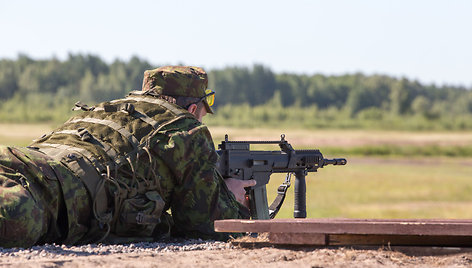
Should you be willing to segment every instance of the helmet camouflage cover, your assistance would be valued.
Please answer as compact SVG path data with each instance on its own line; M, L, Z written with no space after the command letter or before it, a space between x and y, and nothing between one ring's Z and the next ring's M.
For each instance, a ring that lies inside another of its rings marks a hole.
M205 91L208 85L208 77L206 72L202 68L190 66L165 66L150 70L144 71L144 76L142 90L147 91L151 90L160 95L175 96L181 96L199 98L205 96ZM203 101L208 112L213 113L213 112L209 105L208 105L205 100Z
M187 66L166 66L155 69L145 71L142 90L145 91L152 90L159 94L171 96L183 96L199 98L205 95L205 89L207 88L208 82L207 73L202 68Z

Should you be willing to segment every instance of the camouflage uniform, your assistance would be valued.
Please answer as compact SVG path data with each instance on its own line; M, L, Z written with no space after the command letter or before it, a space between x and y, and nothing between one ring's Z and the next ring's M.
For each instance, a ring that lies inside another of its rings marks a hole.
M248 218L248 212L227 188L215 165L218 157L208 129L186 110L159 98L161 95L203 97L207 84L207 74L198 67L161 67L145 72L142 91L132 93L126 98L103 103L93 107L77 104L84 112L68 120L64 125L38 140L27 148L0 148L0 246L28 246L38 243L54 242L72 244L102 241L121 242L154 240L170 234L177 236L225 239L228 234L214 233L213 220L229 218ZM212 112L209 106L204 102L208 111Z

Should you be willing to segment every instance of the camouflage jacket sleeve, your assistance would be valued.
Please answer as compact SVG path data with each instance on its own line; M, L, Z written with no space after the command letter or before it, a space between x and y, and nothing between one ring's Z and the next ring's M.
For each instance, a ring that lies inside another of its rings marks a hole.
M214 232L213 222L220 219L249 218L249 211L237 201L234 196L228 189L221 176L216 169L217 156L211 136L206 126L197 123L186 131L170 131L160 137L155 147L155 151L166 164L173 174L175 186L171 195L170 205L173 219L175 224L173 234L179 236L218 239L225 239L229 235Z

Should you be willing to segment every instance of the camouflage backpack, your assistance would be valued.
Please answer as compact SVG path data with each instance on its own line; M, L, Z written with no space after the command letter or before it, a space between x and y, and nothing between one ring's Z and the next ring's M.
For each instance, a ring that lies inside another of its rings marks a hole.
M75 104L77 108L86 111L73 117L56 130L34 142L31 146L62 162L82 180L89 192L93 210L94 217L91 221L91 229L83 242L94 242L102 240L111 232L119 236L134 237L150 237L161 216L165 204L160 194L159 175L155 173L155 161L152 154L150 140L157 134L164 130L171 124L183 118L194 118L191 114L175 105L154 97L152 91L135 91L125 98L102 103L94 107L89 107L80 103Z

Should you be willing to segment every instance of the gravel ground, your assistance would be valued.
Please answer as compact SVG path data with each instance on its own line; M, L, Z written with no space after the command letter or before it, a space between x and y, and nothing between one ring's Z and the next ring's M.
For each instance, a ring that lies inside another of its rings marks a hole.
M250 244L243 247L235 244L214 241L192 240L174 241L166 243L138 243L119 245L92 244L80 246L50 245L37 246L26 249L17 248L11 249L0 249L0 267L88 267L92 266L109 267L236 267L259 267L357 267L472 267L472 253L461 251L451 248L446 255L418 254L407 254L388 249L317 248L284 247L275 247L271 245L264 245ZM431 252L422 250L423 253Z
M215 241L206 241L199 239L197 240L182 240L165 243L153 242L146 242L126 244L90 244L79 246L73 246L49 244L39 246L35 246L26 249L22 248L0 248L0 260L6 257L15 257L27 259L34 259L47 257L49 258L70 257L85 256L119 254L138 254L153 253L185 251L208 250L218 250L235 248L231 243Z

